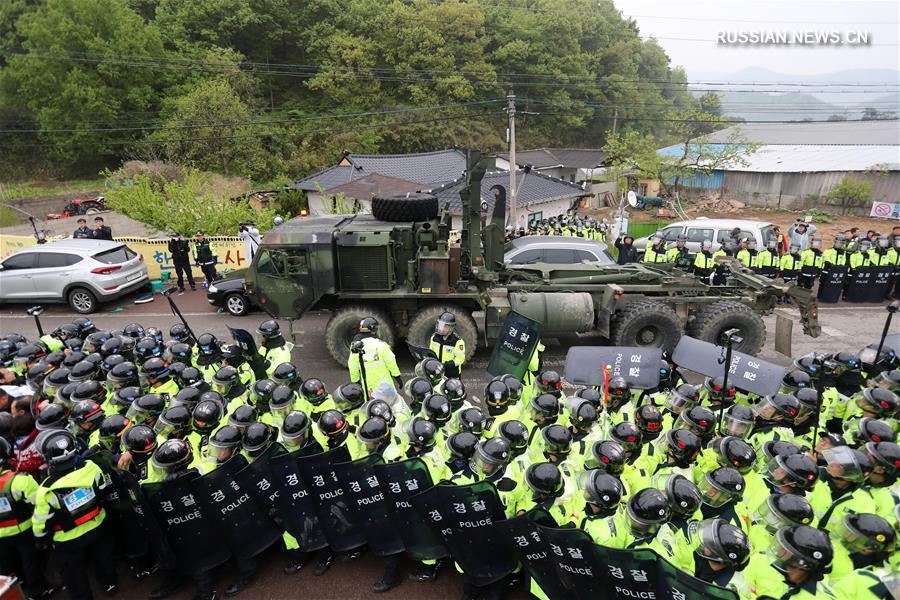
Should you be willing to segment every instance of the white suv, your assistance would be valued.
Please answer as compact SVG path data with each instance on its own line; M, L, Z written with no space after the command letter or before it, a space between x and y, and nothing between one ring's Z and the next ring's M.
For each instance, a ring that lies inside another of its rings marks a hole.
M0 262L0 302L65 302L74 310L80 313L93 313L101 302L107 302L144 286L149 282L148 272L142 257L121 242L98 240L73 239L36 245L11 255Z
M768 239L774 235L773 224L762 221L729 219L712 219L702 217L692 220L672 223L660 229L667 244L674 243L679 235L684 234L687 238L686 245L691 253L699 252L703 240L711 240L713 251L718 250L721 245L730 235L734 228L740 228L742 233L741 237L753 237L756 241L758 250L763 250ZM639 253L644 253L649 236L634 240L634 246Z

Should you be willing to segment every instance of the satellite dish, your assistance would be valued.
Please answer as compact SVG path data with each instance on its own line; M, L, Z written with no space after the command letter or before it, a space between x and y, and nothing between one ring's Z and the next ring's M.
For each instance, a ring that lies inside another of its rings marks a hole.
M629 190L627 194L627 201L630 207L636 207L637 205L637 196L635 192L631 190Z

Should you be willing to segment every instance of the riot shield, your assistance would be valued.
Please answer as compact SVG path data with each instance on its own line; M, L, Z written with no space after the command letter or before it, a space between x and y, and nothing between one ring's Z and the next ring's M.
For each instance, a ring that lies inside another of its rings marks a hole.
M427 358L437 358L436 354L429 348L426 348L415 346L407 341L407 345L410 352L414 359L418 362Z
M577 599L610 598L612 588L607 585L603 562L599 561L594 551L597 547L587 533L580 529L568 528L553 528L540 526L541 535L549 548L548 557L556 572L557 577L565 589ZM647 598L650 596L634 596L638 598Z
M243 356L248 362L256 378L259 379L267 378L266 370L263 358L259 353L253 337L247 330L228 327L234 340L235 344L241 348Z
M508 544L532 579L540 588L546 597L556 600L575 600L576 596L565 587L559 577L554 562L549 560L551 548L543 533L544 529L539 523L555 527L556 525L552 517L543 508L538 508L517 517L496 523L494 527L505 535Z
M778 392L787 369L741 352L733 351L728 381L738 389L763 396L772 395ZM723 376L724 369L725 348L687 336L683 336L674 350L672 361L678 366L711 377Z
M277 503L278 489L273 486L274 477L270 468L270 459L285 452L281 444L272 444L263 455L256 458L252 463L248 464L234 473L234 478L241 487L249 491L257 503L263 510L264 514L273 520L277 515L278 507Z
M410 498L410 502L419 514L442 538L450 554L462 569L468 579L479 586L489 585L503 578L515 568L516 558L509 546L504 543L504 534L491 526L495 523L506 519L497 491L491 483L482 481L462 486L438 485Z
M843 292L847 273L847 265L838 265L830 264L825 267L820 276L819 286L817 296L819 302L826 303L835 303L839 301Z
M659 385L659 369L663 351L657 348L634 347L593 346L591 347L571 347L567 354L565 366L565 378L568 382L578 385L601 386L605 384L604 368L611 377L623 377L630 387L640 389L653 389Z
M134 518L131 523L137 527L137 535L143 539L137 544L144 544L159 567L163 569L173 569L176 565L176 557L154 513L151 505L135 476L129 472L117 470L113 483L119 490L119 494L130 503ZM132 556L140 556L140 553ZM135 531L131 528L129 532Z
M196 471L190 471L172 480L143 486L154 513L175 555L176 564L186 572L204 572L224 563L230 558L231 553L224 539L216 518L206 509L199 504L193 481L200 476Z
M246 467L247 463L241 455L236 455L214 470L196 479L192 483L198 503L210 518L227 546L238 559L250 558L259 554L281 538L281 532L269 517L266 510L257 500L253 491L242 486L236 479L235 474Z
M881 265L870 267L871 271L871 278L867 292L867 301L874 303L881 303L887 298L891 289L892 280L894 269L893 265Z
M868 302L868 287L872 279L871 267L865 267L858 267L850 270L848 274L848 282L844 296L844 300L848 302Z
M319 519L319 524L330 547L337 552L347 551L364 545L366 541L362 530L355 521L349 499L337 478L333 465L351 460L349 451L344 445L327 452L302 458L297 461L298 469L304 483L311 494Z
M150 550L148 540L143 533L138 516L132 507L127 488L123 485L120 475L121 471L116 467L112 454L104 448L91 454L88 458L99 467L109 479L112 485L106 487L103 501L107 514L107 519L111 525L118 549L124 556L131 558L145 555Z
M391 523L399 535L409 556L416 560L434 560L446 557L448 553L441 539L428 524L421 519L409 501L412 496L432 487L433 483L428 468L422 459L417 457L394 463L375 465L373 471L381 484L387 499Z
M353 461L334 465L334 470L349 500L349 505L364 535L370 550L377 556L386 556L401 553L404 549L403 542L390 519L388 504L378 478L372 468L385 462L379 454L372 454Z
M738 600L738 595L735 591L714 585L694 577L671 564L657 554L656 598L684 598L688 600Z
M510 373L517 378L523 380L533 353L540 342L542 327L540 323L513 311L510 311L503 324L493 350L491 360L486 370L492 377Z
M273 482L278 491L276 500L283 525L287 531L297 539L301 549L311 552L326 547L328 544L319 524L319 518L309 492L300 475L297 463L298 458L302 455L302 450L295 453L279 455L269 459L269 467L273 476Z
M895 354L900 355L900 334L892 334L886 336L883 345L883 351L887 349L892 350Z

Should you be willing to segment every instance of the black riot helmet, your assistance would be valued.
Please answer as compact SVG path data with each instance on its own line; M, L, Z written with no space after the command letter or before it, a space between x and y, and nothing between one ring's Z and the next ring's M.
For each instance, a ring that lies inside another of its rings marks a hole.
M602 397L599 391L593 388L581 388L575 392L574 397L589 401L595 408L598 412L602 412Z
M747 474L752 470L757 460L757 456L756 452L752 446L741 438L733 436L727 436L714 442L714 449L716 453L717 461L719 465L732 467L742 474Z
M431 383L432 386L436 386L444 378L444 368L442 363L435 358L425 358L416 365L414 369L416 376L424 378Z
M489 411L492 415L497 414L502 414L507 408L509 401L509 389L507 385L501 381L494 380L488 383L485 389L485 396L484 401Z
M539 377L535 381L535 389L542 394L547 393L553 394L559 397L562 387L562 381L558 372L551 370L547 370L540 373Z
M280 363L272 372L271 378L277 385L286 385L293 388L299 381L299 373L292 363Z
M15 364L27 367L43 358L47 353L43 346L36 344L26 344L16 351L13 361Z
M54 403L44 406L37 415L35 426L38 431L44 431L58 429L65 429L67 425L70 412L66 406Z
M811 378L808 372L799 369L795 369L787 373L782 380L781 390L785 393L794 393L800 389L809 387L811 384Z
M488 476L498 472L505 466L510 457L508 442L501 438L490 438L477 444L471 463L471 467L473 472Z
M208 357L216 357L221 355L221 348L217 337L210 333L202 333L197 340L197 346L200 355Z
M193 409L200 400L202 393L198 388L192 387L186 387L179 390L174 397L170 399L170 406L176 406L180 405L188 408L188 410L193 411Z
M857 403L864 411L872 413L879 417L892 417L900 408L900 397L889 390L884 388L866 388L862 393L853 396Z
M857 422L856 430L852 432L851 436L856 446L862 446L870 442L896 442L897 437L892 427L885 422L871 417L864 417Z
M239 379L237 371L233 366L224 366L217 370L213 376L211 382L211 389L221 394L226 397L235 385L239 383Z
M237 449L241 447L242 439L242 432L229 424L220 428L210 437L207 452L209 457L213 459L220 464L225 462L231 458Z
M450 312L443 312L438 319L435 326L435 334L446 337L454 333L456 326L456 318L454 314Z
M260 379L251 386L251 396L253 404L260 410L267 411L269 407L269 403L273 392L277 386L274 381L267 379Z
M112 355L119 354L124 344L123 339L118 336L113 336L103 343L99 350L99 352L104 359Z
M123 330L123 335L127 336L137 341L146 336L145 328L139 323L134 322L134 323L127 324Z
M278 385L273 391L269 403L269 410L275 415L282 417L292 410L296 397L296 395L292 388L286 385Z
M474 457L475 451L479 443L479 437L469 432L457 432L447 438L446 445L449 454L451 458L457 461L467 463Z
M112 335L106 331L96 331L84 337L84 345L83 343L82 351L88 354L92 353L99 352L102 346Z
M520 421L516 420L510 420L502 422L498 429L498 436L503 438L509 443L511 455L515 457L519 456L525 452L528 448L529 432L528 428Z
M49 433L42 441L39 448L39 451L44 460L50 467L52 473L66 473L70 472L76 468L76 464L78 449L76 440L73 434L67 430L60 429Z
M776 456L769 460L766 466L765 477L774 485L778 487L787 487L802 491L811 490L817 482L818 472L815 462L808 456L801 454L793 454L785 456Z
M161 357L163 349L161 345L156 338L147 336L137 341L134 348L134 355L137 362L142 363L151 358L156 357Z
M499 378L507 387L509 391L509 401L514 403L520 400L524 391L524 387L522 381L514 376L509 374L505 374Z
M202 373L196 367L188 366L179 374L178 379L179 387L183 389L189 387L193 387L198 389L202 392L209 391L209 384L204 379Z
M389 427L393 427L396 423L395 416L391 407L385 400L372 400L364 405L364 412L366 417L380 417L385 420Z
M852 554L859 553L884 557L893 552L896 540L896 532L893 526L885 519L877 514L848 512L837 524L831 525L830 530L832 538L838 541Z
M133 459L139 463L145 463L150 457L157 446L157 438L156 434L151 427L144 425L134 425L126 430L122 436L123 447L131 454Z
M107 377L111 370L120 364L127 362L126 357L120 354L113 354L104 358L100 365L100 371L102 376Z
M309 378L304 381L300 388L300 392L304 399L314 406L320 406L328 397L328 393L324 383L320 380L315 378Z
M462 408L456 412L456 424L459 431L469 431L478 435L482 435L486 423L486 419L482 411L476 407Z
M378 337L379 323L374 317L368 316L361 320L358 327L358 332L361 336L368 337Z
M256 407L249 405L241 405L234 410L228 417L228 424L235 427L244 434L248 427L257 421L258 414Z
M730 568L739 570L746 566L752 551L750 541L741 529L721 518L713 518L690 524L688 537L694 551L697 556L710 561L723 564Z
M223 416L223 405L213 400L201 400L195 406L192 412L192 428L202 435L208 435L217 428Z
M84 317L79 317L74 319L73 319L72 323L79 329L79 337L84 338L97 330L91 319Z
M69 370L63 366L48 373L43 382L42 387L42 393L45 398L51 398L55 397L57 391L69 383L70 383L68 378Z
M564 457L568 455L571 450L572 438L572 433L566 428L558 424L551 424L540 431L544 444L544 449L545 455L550 455Z
M389 441L391 431L388 422L383 418L379 416L369 416L357 430L356 434L359 441L369 450L373 450L385 443Z
M591 403L585 400L578 403L571 412L570 417L570 423L574 429L580 432L587 432L594 424L598 418L597 412Z
M733 404L736 395L736 391L733 385L729 384L726 390L724 379L721 375L713 378L707 378L704 382L703 386L706 391L709 402L714 405L724 404L726 406Z
M125 431L131 426L131 422L123 415L115 414L104 417L99 426L99 442L102 447L111 452L118 453L121 448L121 438Z
M601 440L594 443L591 447L590 455L585 463L585 467L591 469L597 469L615 476L619 476L624 470L626 462L626 453L624 448L617 442L609 440Z
M656 488L645 488L631 495L626 505L626 514L632 534L639 539L643 539L656 533L662 525L669 519L671 511L667 496Z
M38 362L30 367L26 373L26 381L29 387L35 392L39 392L42 390L44 379L55 370L55 367L45 362Z
M177 342L172 344L167 348L167 352L170 357L170 360L184 363L188 363L191 361L193 354L193 350L188 344L181 342Z
M615 412L625 404L631 400L631 389L623 377L614 377L609 381L608 390L608 411Z
M63 367L70 369L80 362L84 360L87 355L78 350L73 351L65 357L61 365Z
M870 442L865 445L865 450L868 455L873 466L873 474L883 474L889 481L896 478L897 474L900 473L900 447L896 442Z
M532 493L532 498L536 501L540 502L559 497L562 493L564 488L562 474L557 466L549 462L541 462L530 465L526 470L525 475L525 483Z
M75 403L86 400L94 401L100 404L104 402L106 397L106 391L102 385L97 381L92 380L77 384L70 396L70 402Z
M78 327L70 323L66 323L58 326L53 332L53 336L61 341L65 341L71 338L78 337L79 331Z
M242 441L242 449L252 458L256 458L264 454L274 441L278 431L269 425L262 423L251 423L244 433Z
M154 424L165 408L166 402L164 398L157 394L150 393L139 397L132 404L126 413L126 415L132 422L140 424L146 424L150 426Z
M579 479L585 500L587 505L592 506L594 514L600 517L612 516L617 510L625 492L623 484L619 479L599 470L590 470L584 472Z
M111 400L117 411L118 412L123 415L128 411L136 399L140 397L143 393L139 387L135 386L129 386L120 389L113 393Z
M257 329L257 332L260 336L264 345L268 342L277 341L279 346L283 341L283 336L278 323L274 320L269 319L261 323Z
M450 403L452 410L457 410L463 406L463 404L467 398L467 393L464 385L460 379L456 378L449 378L443 382L442 391L443 395L447 398Z
M139 379L142 385L146 386L163 380L169 376L169 367L161 358L153 357L145 361L141 366L139 370Z
M659 435L662 429L663 414L656 405L647 403L642 405L635 410L634 417L634 421L643 436L652 439Z
M326 410L320 417L317 423L319 430L329 441L329 445L340 444L347 436L349 431L348 429L349 425L343 413L337 410Z
M751 408L740 404L736 404L729 407L725 412L719 432L721 435L740 437L745 439L749 437L753 429L755 422L755 416Z
M743 477L737 470L730 467L719 467L713 470L705 472L701 477L698 483L698 487L703 495L703 503L712 507L718 507L730 502L740 500L745 490L745 481Z
M43 357L42 362L46 363L54 368L58 368L62 363L66 356L63 351L54 351L49 353Z
M151 461L154 467L168 474L174 474L184 470L189 466L193 459L193 453L190 445L187 440L174 438L166 441L161 444L152 455Z
M418 452L426 452L435 446L437 437L437 427L431 422L421 417L413 417L404 424L403 430L411 447Z
M431 394L425 400L422 407L422 413L425 418L434 423L437 427L441 427L449 421L452 415L451 408L449 402L445 396L438 394Z
M763 525L768 532L772 534L785 527L793 525L807 525L813 522L815 512L807 499L803 495L779 493L769 495L752 514L752 521Z
M287 414L284 419L281 426L281 433L285 447L290 451L305 447L309 441L311 422L307 415L303 411L295 410Z
M777 456L788 456L802 453L801 452L799 447L792 443L782 440L769 440L763 444L762 449L766 462Z
M672 510L672 514L683 519L691 520L695 512L700 508L702 501L702 493L695 483L678 473L656 474L651 481L651 485L665 494Z
M55 402L71 408L72 404L71 397L72 394L79 384L77 383L68 383L57 390L55 397Z
M665 408L674 414L678 414L688 407L695 405L699 403L699 392L695 386L688 384L682 384L671 390L666 394Z
M561 411L561 405L557 396L549 393L543 393L538 395L533 396L529 403L529 416L540 426L542 426L556 422Z
M716 426L716 418L712 410L704 406L698 405L685 409L680 413L679 418L674 427L687 429L698 435L702 441L708 441L714 435Z
M416 376L407 381L404 387L404 391L410 398L412 406L416 409L422 406L426 397L433 392L432 386L428 380L422 377Z
M677 466L682 467L686 467L692 464L695 460L701 449L701 441L699 437L691 431L684 429L676 429L666 432L664 439L665 443L664 445L666 452L672 456Z
M613 426L610 430L610 438L621 445L629 457L640 453L643 440L643 435L639 428L633 423L627 421L623 421Z
M336 408L341 411L346 413L360 408L365 403L365 395L361 385L357 383L347 383L337 388L333 395L333 400Z
M170 326L169 333L170 339L176 342L185 343L189 344L192 347L195 343L188 328L182 323L177 323Z
M69 382L79 383L97 378L99 374L99 368L98 364L87 360L83 360L69 369Z
M805 525L796 525L780 529L775 535L766 557L771 559L773 568L785 574L788 570L797 569L813 573L823 573L830 564L834 554L828 534L821 530Z
M811 413L816 413L817 410L820 410L820 405L817 391L813 388L801 388L794 395L799 404L799 409L795 420L799 420L804 416Z
M176 405L168 408L162 413L154 426L154 431L159 435L165 438L185 437L190 431L192 413L185 405Z

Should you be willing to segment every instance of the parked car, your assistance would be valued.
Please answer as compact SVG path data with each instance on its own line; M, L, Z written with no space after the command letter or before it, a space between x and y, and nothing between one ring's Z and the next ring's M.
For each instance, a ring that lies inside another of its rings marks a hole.
M99 304L113 300L147 285L149 281L148 271L142 257L122 242L98 240L72 239L37 245L15 253L0 262L0 302L64 302L77 312L85 314L96 311Z
M524 236L511 241L505 246L504 262L509 265L542 263L557 264L578 264L586 262L604 265L614 265L616 261L610 254L605 243L581 238L562 236Z
M703 240L712 240L712 247L714 251L718 249L724 240L730 236L732 230L736 227L740 228L742 232L742 237L752 237L756 239L758 249L763 249L767 240L774 235L773 224L763 221L728 219L711 219L702 217L692 220L676 222L661 228L666 243L675 242L679 234L687 235L687 246L692 253L699 252ZM639 253L643 253L650 236L635 239L634 245Z
M256 306L245 292L243 270L232 272L227 278L215 281L207 290L207 297L210 304L227 311L234 316L243 316Z

